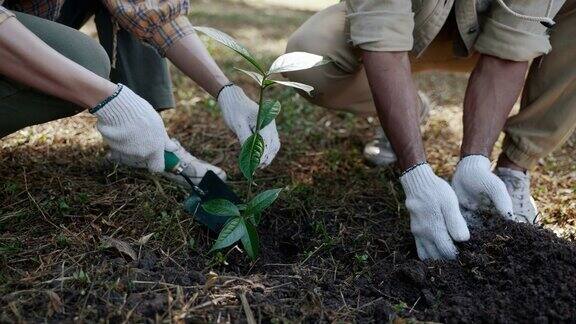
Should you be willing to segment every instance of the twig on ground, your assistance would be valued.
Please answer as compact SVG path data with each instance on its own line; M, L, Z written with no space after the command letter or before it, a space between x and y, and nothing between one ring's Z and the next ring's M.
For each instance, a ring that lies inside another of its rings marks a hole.
M247 299L246 294L243 290L239 295L240 295L240 297L243 309L246 316L246 319L249 324L256 324L256 321Z

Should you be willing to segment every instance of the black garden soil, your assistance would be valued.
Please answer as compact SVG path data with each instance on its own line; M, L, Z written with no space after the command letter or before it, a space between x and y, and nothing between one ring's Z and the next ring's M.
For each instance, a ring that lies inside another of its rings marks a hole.
M121 322L125 317L124 309L134 321L247 322L246 310L250 309L254 317L264 323L272 321L319 322L345 318L350 321L383 323L393 321L417 320L441 322L532 323L576 322L576 245L558 238L549 231L490 217L483 219L481 226L472 229L472 240L460 245L460 258L453 262L422 262L417 260L411 237L403 221L393 217L377 221L367 220L372 223L367 234L379 236L366 250L373 254L366 258L351 244L339 244L337 239L327 239L318 245L318 222L281 226L266 221L260 231L264 233L262 257L252 265L238 250L232 249L225 262L203 272L205 260L192 255L185 259L168 261L162 251L138 250L138 260L133 261L119 249L104 249L88 257L94 264L92 278L67 278L74 283L54 280L35 293L27 292L3 295L0 305L5 307L0 322L10 322L16 318L9 310L12 304L22 320L41 321L45 315L49 321L73 321L80 313L84 321L100 321ZM349 236L342 224L331 223L319 231ZM56 268L53 276L58 278L60 269Z

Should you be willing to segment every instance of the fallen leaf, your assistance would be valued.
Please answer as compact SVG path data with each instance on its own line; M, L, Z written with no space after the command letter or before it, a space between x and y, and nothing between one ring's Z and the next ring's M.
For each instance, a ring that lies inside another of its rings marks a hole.
M150 234L143 236L138 240L138 244L141 245L146 245L149 240L155 233L150 233Z
M113 248L120 252L120 253L124 254L128 256L133 260L137 260L137 255L136 253L128 243L118 239L112 238L107 236L103 236L105 237L102 237L101 241L106 248Z
M210 289L214 287L217 282L219 277L218 274L212 271L210 271L207 275L207 277L204 288L205 291L209 291Z
M56 313L62 313L63 311L63 304L60 297L59 296L56 292L52 291L46 291L47 294L49 299L48 310L48 316L50 317Z

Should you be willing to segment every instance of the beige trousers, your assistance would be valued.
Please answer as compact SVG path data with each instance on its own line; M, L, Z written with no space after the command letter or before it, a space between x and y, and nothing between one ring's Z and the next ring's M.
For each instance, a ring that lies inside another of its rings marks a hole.
M524 90L520 113L509 118L505 128L506 136L503 149L507 156L518 165L528 169L532 168L537 162L565 142L576 127L576 8L567 5L556 17L557 24L552 30L550 38L553 50L548 54L535 60L531 67ZM351 46L348 42L344 3L340 3L315 14L292 35L287 46L287 52L304 51L322 55L330 59L332 63L313 69L289 73L288 78L293 81L309 84L315 88L312 98L305 96L312 103L330 109L343 110L365 115L376 113L366 75L359 57L359 50ZM477 54L469 58L458 58L454 56L452 42L456 28L453 21L448 21L440 33L426 50L419 58L411 57L413 73L429 70L439 70L471 72L478 58Z

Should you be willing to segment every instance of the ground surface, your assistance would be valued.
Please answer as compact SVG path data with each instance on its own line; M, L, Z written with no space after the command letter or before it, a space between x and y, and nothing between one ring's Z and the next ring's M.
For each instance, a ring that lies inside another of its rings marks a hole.
M101 162L106 150L88 114L23 130L0 141L0 322L27 321L195 321L246 321L249 308L257 321L385 321L395 316L437 321L540 322L576 322L576 251L574 243L576 223L574 139L546 160L533 172L534 195L542 213L545 227L555 231L562 239L548 231L487 219L482 229L472 229L472 241L460 245L461 257L457 263L424 263L417 260L401 192L392 169L368 167L361 158L362 143L372 134L376 122L341 113L330 113L306 103L290 90L275 90L284 105L278 124L284 147L272 166L261 173L258 182L263 188L284 187L284 192L275 207L265 214L259 231L263 241L262 257L251 263L239 248L215 254L208 253L214 237L181 210L187 192L160 178L143 172L107 166ZM209 25L228 31L267 62L281 53L289 33L313 13L310 2L273 1L276 5L269 7L257 0L246 3L238 1L194 1L192 18L199 25ZM229 172L231 183L239 192L245 187L235 165L238 145L219 117L215 103L175 70L174 77L179 108L163 114L171 133L196 155L224 167ZM438 173L448 179L457 161L460 111L466 76L433 73L418 76L419 86L437 102L425 135L430 159ZM234 79L247 87L250 83L231 69L243 63L212 42L208 48ZM128 243L135 255L125 248Z

